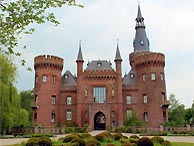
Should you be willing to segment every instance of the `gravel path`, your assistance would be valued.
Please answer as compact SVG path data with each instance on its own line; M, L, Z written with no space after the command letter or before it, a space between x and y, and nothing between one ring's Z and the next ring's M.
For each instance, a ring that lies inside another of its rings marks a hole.
M194 145L194 136L161 136L166 140L168 140L172 142L184 142L193 143ZM19 144L24 141L26 141L29 139L27 138L15 138L11 139L0 139L0 146L6 146L15 144ZM95 135L104 131L91 131L90 133L91 135ZM66 135L57 135L57 137L53 137L52 140L56 140L61 137L63 137ZM129 133L128 133L124 133L122 134L129 137L130 135L134 135Z

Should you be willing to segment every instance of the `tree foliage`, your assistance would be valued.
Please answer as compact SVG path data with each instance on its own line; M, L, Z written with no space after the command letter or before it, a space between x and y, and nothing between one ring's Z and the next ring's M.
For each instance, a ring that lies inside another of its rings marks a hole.
M3 133L8 129L12 128L13 126L24 125L27 123L28 119L28 112L20 107L20 102L21 100L16 88L15 87L14 85L16 76L16 68L15 66L9 58L4 55L0 52L0 96L0 133Z
M132 112L132 115L128 116L127 115L123 123L125 127L126 126L143 126L144 124L137 116L136 114Z
M75 0L8 0L10 1L5 0L1 0L0 3L0 50L3 51L8 54L13 54L17 56L18 56L22 55L18 52L15 52L14 49L18 44L18 38L19 40L21 34L23 33L30 34L34 32L35 31L34 27L27 30L27 26L28 26L33 23L36 23L41 24L46 22L50 22L54 24L54 25L58 25L59 23L56 19L54 13L48 13L47 10L51 8L61 7L64 5L77 5ZM23 66L26 60L22 60L21 62ZM26 48L26 46L23 47Z

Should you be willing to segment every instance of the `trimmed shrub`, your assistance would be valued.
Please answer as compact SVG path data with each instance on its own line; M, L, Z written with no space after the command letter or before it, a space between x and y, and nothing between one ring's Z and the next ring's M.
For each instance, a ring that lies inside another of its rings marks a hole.
M93 137L91 138L86 139L86 141L87 145L89 143L97 144L95 145L100 146L100 142L94 138Z
M170 141L165 140L165 141L162 142L161 146L171 146L171 145Z
M154 146L153 142L149 139L151 138L145 137L143 137L139 139L137 143L137 146Z
M133 144L129 142L125 142L120 146L133 146Z
M115 144L106 144L106 146L118 146Z
M88 138L92 137L92 135L88 133L81 133L80 136L80 138Z
M135 135L131 135L129 138L139 139L139 136Z
M86 144L85 140L81 138L75 138L70 142L73 143L77 143L78 145L79 146L85 146Z
M50 138L46 137L42 137L38 139L38 145L41 146L52 146L52 142Z
M119 138L119 142L122 143L129 142L128 138L124 137L123 136L120 140Z
M75 134L71 134L69 135L68 135L63 138L63 142L66 143L71 142L73 139L78 138L79 138L79 136Z
M131 143L136 143L136 145L139 139L135 138L128 138L128 141Z
M38 139L36 138L31 138L27 141L26 146L38 146Z
M160 144L165 141L164 140L162 137L158 136L155 136L151 138L151 141L154 143L158 143Z
M122 134L120 133L113 133L112 136L114 140L120 140L122 138Z
M87 143L86 146L98 146L94 143Z
M111 136L110 132L105 132L98 134L95 136L93 137L95 138L99 141L101 141L101 142L105 140L106 139L112 138L112 134Z

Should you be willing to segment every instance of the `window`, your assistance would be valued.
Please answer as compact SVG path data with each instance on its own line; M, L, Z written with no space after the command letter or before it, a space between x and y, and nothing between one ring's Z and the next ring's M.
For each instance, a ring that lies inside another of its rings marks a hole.
M55 122L55 115L56 117L54 110L51 114L51 122Z
M106 101L106 88L104 87L94 87L93 90L94 102L97 103L105 103Z
M72 112L69 108L67 111L66 109L66 120L71 120L72 118Z
M47 81L47 75L43 75L42 78L42 82L46 83Z
M132 110L131 109L127 109L126 111L126 115L127 119L133 118L132 117Z
M155 73L151 73L151 80L156 80L156 74Z
M113 119L112 124L113 127L116 126L115 121Z
M112 117L116 116L115 115L115 111L112 111Z
M132 97L131 96L127 96L126 98L126 102L127 104L131 104L132 102Z
M101 62L98 62L97 65L98 69L99 68L102 66Z
M165 100L165 93L163 91L162 95L161 99L162 97L162 102L166 101Z
M145 81L146 81L146 74L142 74L142 80Z
M144 118L144 121L147 122L148 122L148 112L145 110L143 114Z
M143 103L147 103L148 102L147 95L145 94L143 94Z
M38 75L36 75L35 78L35 83L38 83Z
M134 78L134 73L130 73L130 78Z
M53 76L52 81L53 79L53 83L56 83L56 76Z
M71 105L72 103L72 98L71 97L67 97L67 105Z
M54 95L52 95L51 100L51 104L56 104L56 96Z
M164 80L164 74L162 73L160 73L160 79L163 80Z

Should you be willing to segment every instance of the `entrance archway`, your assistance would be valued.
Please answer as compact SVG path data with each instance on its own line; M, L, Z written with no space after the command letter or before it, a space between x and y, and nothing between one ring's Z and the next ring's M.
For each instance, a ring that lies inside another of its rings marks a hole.
M101 112L100 111L96 113L94 117L94 130L105 130L106 128L106 119L105 115Z

